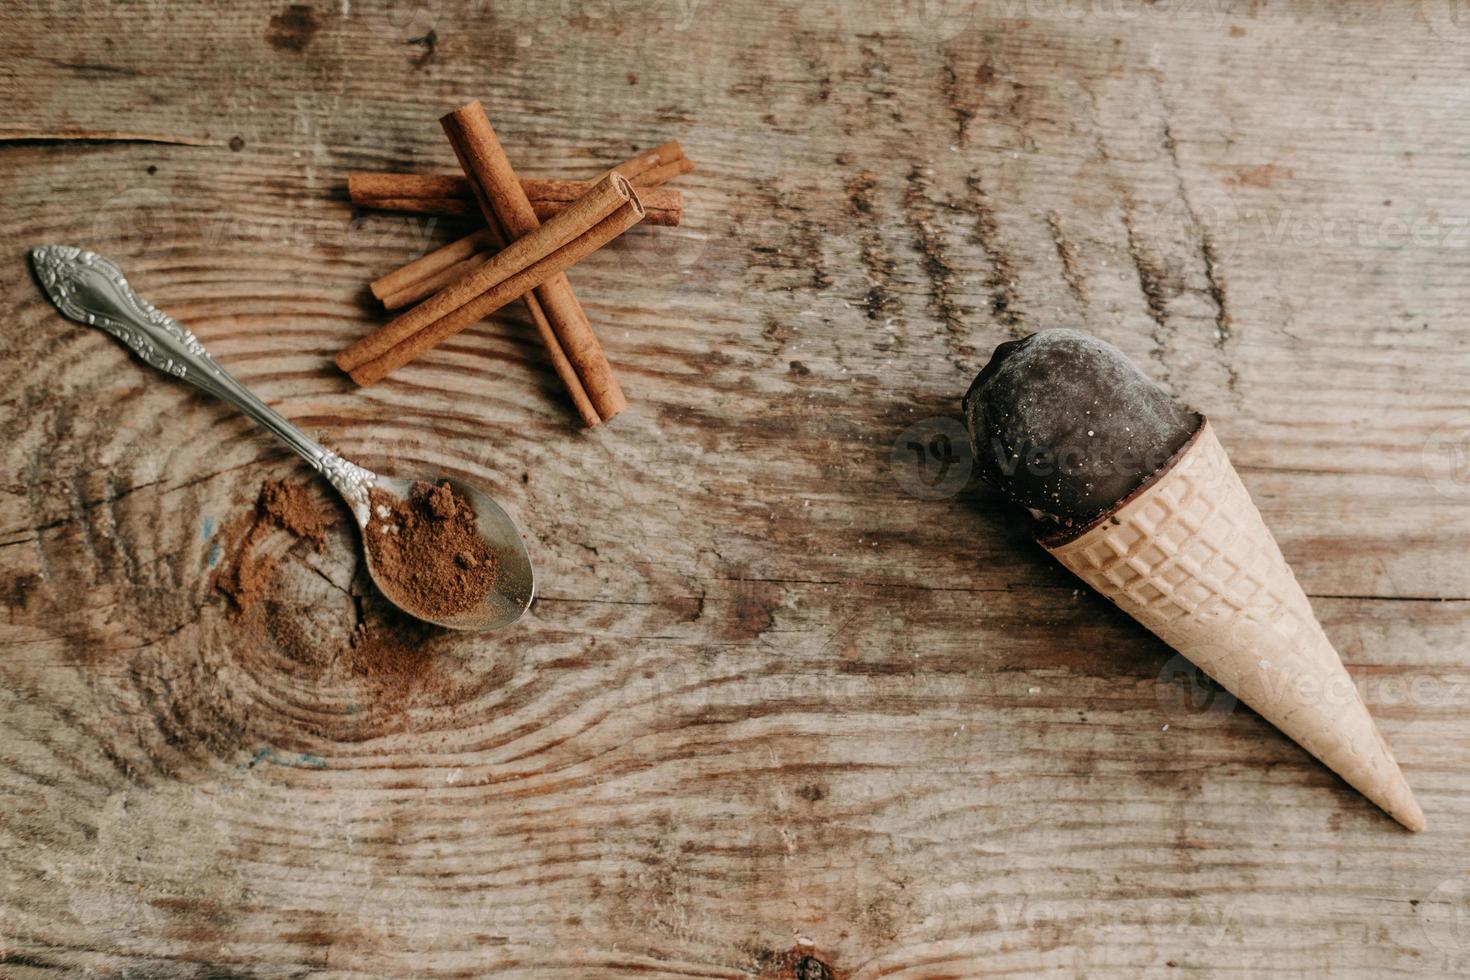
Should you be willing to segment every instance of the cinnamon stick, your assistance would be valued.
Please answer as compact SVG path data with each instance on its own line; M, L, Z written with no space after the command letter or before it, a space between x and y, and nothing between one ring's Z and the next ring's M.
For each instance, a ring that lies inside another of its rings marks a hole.
M647 214L645 222L659 226L674 227L682 223L683 209L682 195L678 190L659 187L645 182L642 178L623 173L638 189ZM571 180L547 180L540 183L537 197L532 200L532 207L539 220L546 221L587 189L591 182ZM678 174L670 172L664 181Z
M379 297L385 309L390 311L400 309L414 304L436 293L468 273L484 261L488 254L478 253L469 258L431 274L395 292L385 293Z
M359 207L374 210L452 217L472 218L478 215L478 209L473 199L421 197L372 197L352 193L352 203ZM385 177L402 176L394 174L381 174Z
M525 303L541 340L546 349L554 371L563 384L584 425L589 428L599 425L601 420L572 364L568 359L557 338L543 307L533 292L527 292L520 297ZM495 238L503 244L503 240L499 239L497 230Z
M625 230L642 218L642 207L630 184L616 174L608 176L561 214L496 253L469 274L338 354L335 361L358 383L366 386L524 293L562 274L566 269Z
M520 270L548 255L587 232L634 195L630 185L613 175L600 182L572 207L553 220L535 229L539 234L518 239L480 264L474 273L454 283L408 313L396 319L377 333L387 335L399 330L412 332L456 309L507 277L507 270ZM361 349L365 341L353 346Z
M645 174L661 166L680 160L689 160L680 142L676 140L671 140L642 153L614 168L634 183L635 187L658 186L654 184L645 184L640 178ZM693 169L693 164L689 162L689 169Z
M694 169L693 163L686 156L664 163L641 174L634 181L636 186L656 187L679 175L690 172Z
M405 198L428 198L457 199L473 202L474 197L467 181L461 176L406 174L366 172L355 172L348 175L349 198L355 205L378 199ZM535 195L531 188L527 187L528 196L534 199Z
M491 236L487 229L482 229L432 252L374 281L370 287L375 296L381 300L427 279L472 257L490 246ZM430 295L435 289L424 295Z
M486 227L423 257L371 283L372 292L391 310L410 305L432 295L476 267L489 257L482 249L500 250L506 245L498 227ZM527 292L523 297L538 335L547 349L552 368L562 382L583 424L589 428L598 425L601 420L586 393L585 389L557 340L543 309L532 293Z
M479 212L471 188L462 177L366 172L356 172L348 176L349 197L355 206L380 210L451 216L477 216ZM521 180L538 220L545 220L559 212L590 186L591 182L574 180ZM644 204L647 224L676 227L682 219L682 195L676 190L651 190L658 185L634 180ZM686 160L663 165L662 181L692 169L693 164ZM646 186L650 188L646 194L641 191Z
M390 310L402 308L433 294L466 270L463 264L471 254L470 242L483 249L483 229L449 244L372 282L371 291ZM657 223L650 201L660 183L694 169L678 141L670 141L610 168L633 182L645 207L645 223ZM349 189L354 198L380 192L421 192L427 195L464 192L473 204L473 189L463 177L427 176L364 173L349 175ZM546 220L582 193L596 181L567 181L537 181L544 199L532 202L539 220ZM676 192L671 192L675 199L671 224L677 224L683 207ZM534 182L522 180L523 188ZM424 197L425 202L439 199Z
M602 421L575 368L567 356L539 297L533 292L527 292L522 297L554 369L567 391L585 426L594 427ZM488 231L498 248L504 248L511 239L504 226L495 215L478 181L470 180L469 184Z
M441 122L467 178L471 181L488 225L498 222L508 238L517 239L535 232L541 225L480 103L476 100L442 117ZM600 418L606 422L628 405L591 326L565 275L558 272L534 289L559 343L577 373ZM638 200L627 180L614 172L603 180L626 188L633 201Z
M356 172L348 176L349 197L355 205L379 209L450 215L472 215L478 213L473 190L468 180L460 176ZM678 140L672 140L639 154L612 168L634 183L640 190L656 188L673 177L695 169ZM521 179L521 183L539 219L546 220L589 188L594 181ZM682 217L682 196L675 190L659 193L639 193L646 212L645 222L658 225L678 225Z

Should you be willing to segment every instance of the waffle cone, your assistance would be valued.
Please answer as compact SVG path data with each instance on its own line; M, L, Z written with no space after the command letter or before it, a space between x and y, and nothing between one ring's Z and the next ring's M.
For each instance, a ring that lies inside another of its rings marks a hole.
M1423 830L1425 819L1403 775L1297 581L1207 421L1164 471L1079 533L1041 542L1062 564L1157 635L1410 830Z

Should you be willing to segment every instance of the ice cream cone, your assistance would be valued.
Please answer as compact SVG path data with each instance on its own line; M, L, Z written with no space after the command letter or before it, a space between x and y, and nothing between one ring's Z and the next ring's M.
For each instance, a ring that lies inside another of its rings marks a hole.
M1061 563L1199 667L1411 831L1423 830L1425 819L1403 775L1304 594L1207 421L1162 471L1086 528L1041 541Z

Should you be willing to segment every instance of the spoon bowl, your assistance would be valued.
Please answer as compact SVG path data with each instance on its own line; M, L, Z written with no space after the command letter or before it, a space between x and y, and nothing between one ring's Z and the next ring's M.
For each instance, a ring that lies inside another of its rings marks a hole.
M64 316L111 334L152 367L227 402L272 431L330 482L347 504L360 527L365 562L376 586L388 600L407 614L444 627L460 630L492 630L516 621L532 603L535 591L534 575L524 542L512 519L491 497L473 485L445 476L426 482L381 476L347 460L313 440L263 402L214 361L193 333L134 292L115 263L95 253L64 245L46 245L30 250L32 266L47 296ZM476 528L497 563L493 588L468 610L447 617L428 615L375 567L365 534L371 516L369 493L376 490L407 501L414 482L448 483L474 509Z
M529 607L536 593L534 572L523 539L511 518L492 497L473 485L449 476L409 479L393 478L378 474L372 488L407 501L415 484L447 485L474 510L476 529L497 561L493 587L475 606L450 616L435 615L415 607L413 597L404 593L376 567L366 536L367 523L372 519L371 504L365 510L352 507L362 535L363 554L369 574L379 591L397 607L421 620L451 629L471 631L489 631L515 622Z

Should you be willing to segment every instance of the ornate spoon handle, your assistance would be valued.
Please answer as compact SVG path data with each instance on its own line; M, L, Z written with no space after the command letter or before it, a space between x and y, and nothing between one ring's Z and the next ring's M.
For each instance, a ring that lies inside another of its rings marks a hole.
M152 367L192 385L232 405L273 432L329 480L362 522L367 515L367 490L378 480L374 473L348 461L315 441L254 395L214 361L192 332L136 294L115 264L96 253L61 244L34 247L29 254L41 284L54 305L68 318L102 329L121 341Z

